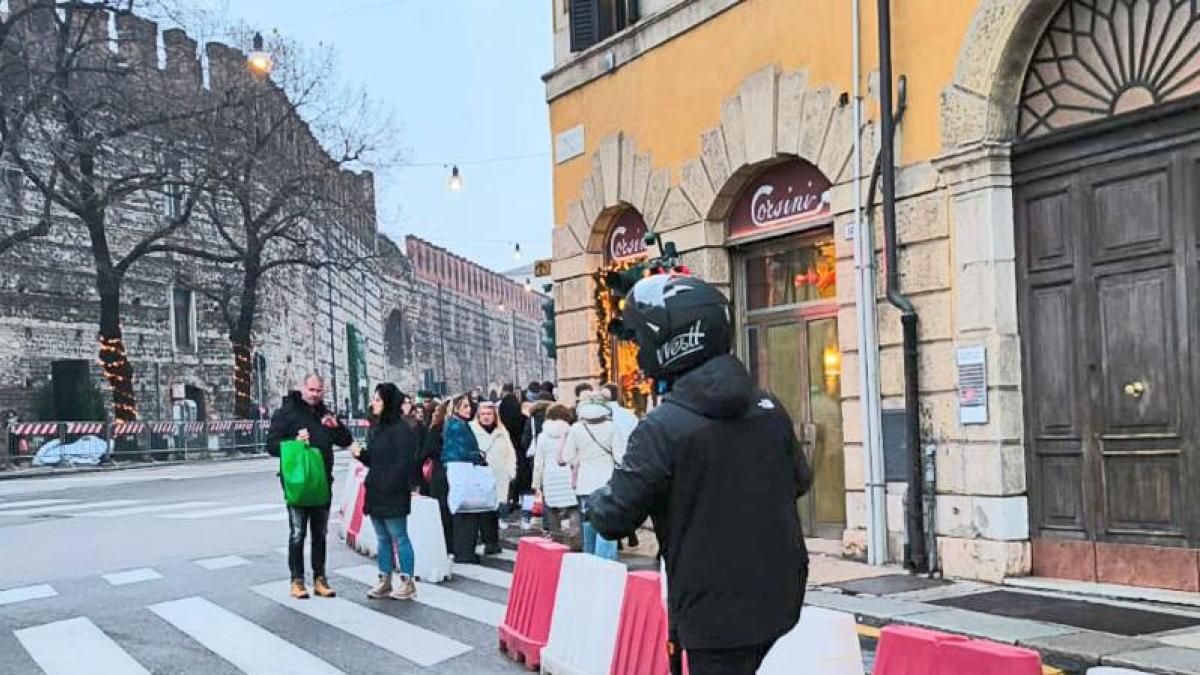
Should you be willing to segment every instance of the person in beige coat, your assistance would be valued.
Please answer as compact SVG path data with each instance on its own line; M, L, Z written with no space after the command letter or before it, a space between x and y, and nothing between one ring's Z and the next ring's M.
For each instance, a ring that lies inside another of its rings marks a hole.
M579 504L582 523L583 552L614 560L618 557L617 542L603 539L592 527L587 520L590 496L608 483L615 467L624 458L628 439L619 427L612 421L612 414L606 400L601 395L584 395L577 404L576 415L578 419L567 436L562 453L562 462L574 470L573 484Z
M507 430L499 421L497 410L494 404L489 402L481 402L476 418L470 425L478 444L480 452L495 477L497 500L497 511L479 516L481 538L485 547L485 555L494 555L500 553L499 536L499 524L507 515L509 485L516 475L517 461L514 446Z

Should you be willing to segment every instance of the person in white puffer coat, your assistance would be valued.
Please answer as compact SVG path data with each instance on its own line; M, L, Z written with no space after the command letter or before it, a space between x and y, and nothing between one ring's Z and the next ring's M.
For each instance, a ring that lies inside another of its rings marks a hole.
M607 485L612 476L615 466L623 460L626 451L627 437L612 420L612 413L603 395L584 395L576 407L576 414L578 420L572 427L564 446L563 455L564 461L574 469L575 492L579 503L582 524L583 552L613 560L617 560L617 542L604 539L598 535L587 520L588 504L591 494Z
M569 407L555 403L546 409L545 419L535 439L532 485L536 495L543 502L546 530L551 538L576 550L580 548L580 523L577 499L572 481L573 472L570 466L559 461L570 433L574 415Z

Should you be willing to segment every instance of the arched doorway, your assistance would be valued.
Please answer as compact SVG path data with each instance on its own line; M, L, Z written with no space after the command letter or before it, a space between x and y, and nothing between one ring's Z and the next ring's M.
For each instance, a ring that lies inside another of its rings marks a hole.
M734 252L735 303L739 330L738 351L759 386L773 392L787 407L814 472L814 487L800 504L805 535L841 539L845 526L845 484L841 390L841 355L838 341L836 260L830 204L830 180L811 164L798 159L771 166L749 181L740 193L727 220L727 242Z
M1022 345L1027 468L1034 574L1200 590L1195 550L1200 544L1200 426L1193 411L1200 400L1200 361L1191 356L1200 342L1200 275L1197 228L1200 217L1200 85L1200 14L1194 4L1151 0L1105 3L1067 0L1051 20L1034 49L1022 86L1013 157L1019 319Z
M620 315L621 301L605 290L604 280L610 272L627 269L643 261L650 255L645 240L648 228L640 211L629 206L622 206L609 216L610 224L604 229L603 246L604 266L594 274L597 291L598 335L603 379L616 385L620 392L621 404L634 410L640 415L645 414L653 404L654 384L641 371L637 364L638 348L634 341L621 339L607 331L610 320Z

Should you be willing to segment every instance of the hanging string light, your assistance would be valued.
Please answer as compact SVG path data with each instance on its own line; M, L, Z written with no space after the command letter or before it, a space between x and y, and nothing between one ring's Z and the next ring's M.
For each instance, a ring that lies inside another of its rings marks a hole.
M518 241L518 243L514 243L513 258L514 261L519 262L523 259L523 255L521 251L520 244Z
M464 186L464 182L460 171L457 165L454 165L451 170L451 174L448 180L448 188L454 192L460 192Z
M253 38L253 50L247 55L247 67L255 76L264 77L270 74L274 64L271 55L265 50L263 37L260 33L256 32Z

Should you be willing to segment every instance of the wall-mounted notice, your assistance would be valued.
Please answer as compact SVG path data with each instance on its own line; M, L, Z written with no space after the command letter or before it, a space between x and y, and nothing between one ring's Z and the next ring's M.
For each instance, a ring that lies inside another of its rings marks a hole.
M986 356L985 347L960 347L956 354L958 382L957 388L960 424L984 424L988 423Z

